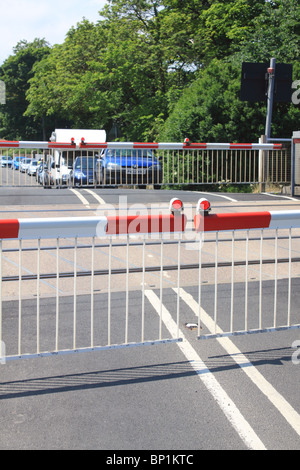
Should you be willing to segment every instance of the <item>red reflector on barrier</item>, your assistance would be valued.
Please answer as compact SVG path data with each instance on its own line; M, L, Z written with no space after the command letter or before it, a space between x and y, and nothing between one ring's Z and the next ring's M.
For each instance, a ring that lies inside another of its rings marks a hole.
M200 204L201 209L205 211L209 210L210 206L210 204L208 200L203 200Z
M172 204L172 208L176 210L180 210L183 207L182 202L181 200L177 199L175 200L174 200Z

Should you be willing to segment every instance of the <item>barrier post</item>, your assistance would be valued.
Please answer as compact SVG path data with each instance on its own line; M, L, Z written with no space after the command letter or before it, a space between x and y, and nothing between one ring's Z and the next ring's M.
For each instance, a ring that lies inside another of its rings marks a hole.
M267 176L267 154L266 150L260 148L259 153L259 178L260 192L265 192L266 188ZM268 142L267 137L266 135L262 135L259 140L259 144L264 144Z

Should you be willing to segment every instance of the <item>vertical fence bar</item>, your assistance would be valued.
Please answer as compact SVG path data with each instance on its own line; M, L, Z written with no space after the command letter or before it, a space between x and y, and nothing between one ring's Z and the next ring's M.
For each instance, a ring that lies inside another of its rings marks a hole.
M278 277L278 229L276 229L275 234L275 256L274 254L275 264L274 283L274 307L273 324L274 328L276 327L277 323L277 297Z
M249 230L247 230L246 235L246 255L245 274L245 330L249 329L248 328L248 261L249 241Z
M163 291L162 287L163 281L163 235L161 232L160 237L160 306L159 325L159 338L161 341L162 337L162 309Z
M108 272L108 313L107 311L108 319L107 317L108 323L108 328L107 332L108 340L108 344L110 347L111 343L111 267L112 247L112 236L110 236L109 239L109 253Z
M179 327L180 307L180 278L181 258L181 241L182 235L180 235L180 239L178 241L178 248L177 257L178 259L177 263L178 267L177 278L177 306L176 315L177 333L177 339L179 336Z
M40 239L38 239L37 261L37 322L36 326L37 336L37 354L39 354L40 350Z
M200 231L199 246L199 260L198 281L198 336L200 336L201 324L201 300L202 288L201 290L202 282L202 248L204 237L204 232Z
M76 335L77 315L77 243L78 241L76 236L75 240L74 251L74 286L73 307L73 348L75 351L76 347Z
M55 335L55 345L56 351L58 351L59 335L59 238L57 238L56 241L56 317L55 324L56 322Z
M126 300L125 319L125 342L127 345L128 341L128 331L129 311L129 236L127 233L126 256Z
M235 233L236 232L232 231L232 252L231 257L232 255L231 274L231 302L230 321L230 330L232 333L233 329L233 325L234 305L234 249L235 237Z
M143 238L142 255L142 313L141 332L141 341L144 342L144 338L145 320L145 239L146 235L144 234Z
M18 354L20 357L21 353L21 326L22 306L22 286L21 288L22 280L22 240L19 240L19 300L18 321Z
M92 240L91 262L91 302L90 321L91 325L90 326L91 329L90 334L91 347L95 346L94 345L94 262L95 242L95 237L93 237Z
M218 232L216 232L216 236L215 253L215 283L214 302L214 324L215 332L216 334L217 324L217 307L218 307L217 303L218 279Z
M263 229L261 229L260 242L260 259L259 278L259 329L263 328L262 327L262 267L263 247Z
M290 326L291 310L291 259L292 247L291 228L289 228L289 255L288 274L288 302L287 321L287 325Z

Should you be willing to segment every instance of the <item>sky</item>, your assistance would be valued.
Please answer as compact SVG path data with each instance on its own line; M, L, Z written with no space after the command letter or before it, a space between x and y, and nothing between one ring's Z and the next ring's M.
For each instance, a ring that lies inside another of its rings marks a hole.
M44 39L52 45L63 43L67 32L85 17L88 20L94 23L101 19L98 12L106 5L106 0L0 0L0 29L1 33L0 40L0 66L13 52L13 47L21 40L26 40L30 42L37 38Z

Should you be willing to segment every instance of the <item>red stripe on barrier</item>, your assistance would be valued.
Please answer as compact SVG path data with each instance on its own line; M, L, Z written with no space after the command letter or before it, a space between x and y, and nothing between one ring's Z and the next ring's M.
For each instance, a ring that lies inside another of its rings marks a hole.
M0 220L0 239L5 239L18 238L19 230L19 223L18 219L6 219L8 220L3 219L5 220Z
M70 143L48 142L48 148L51 149L60 149L64 148L69 149L74 149L76 146L76 144L74 144Z
M229 148L232 149L250 149L251 151L252 147L252 143L230 143Z
M19 141L0 141L0 147L9 148L18 148L19 146Z
M159 233L182 232L185 230L187 219L186 215L165 215L161 214L152 216L144 215L122 216L113 217L111 216L107 216L107 234L120 234L151 233Z
M157 149L159 145L158 143L154 143L138 142L134 142L133 144L133 148L136 149L141 149L145 148L152 149Z
M107 144L106 142L104 143L79 143L79 148L86 149L105 149L107 148Z
M183 144L183 148L186 149L206 149L207 147L207 143L188 143L184 142Z
M270 212L264 211L260 212L236 213L214 214L206 216L199 214L195 215L194 220L195 229L197 232L204 231L214 231L237 230L257 229L261 228L268 228L270 224L271 218Z

